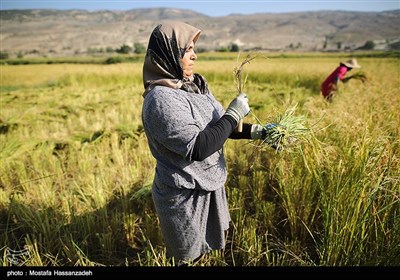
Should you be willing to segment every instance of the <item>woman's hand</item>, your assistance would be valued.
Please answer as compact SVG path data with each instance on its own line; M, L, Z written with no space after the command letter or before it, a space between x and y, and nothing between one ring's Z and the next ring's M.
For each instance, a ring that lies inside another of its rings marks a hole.
M239 124L239 121L249 114L250 110L250 107L249 107L247 95L244 93L240 93L229 105L224 115L228 115L232 116Z

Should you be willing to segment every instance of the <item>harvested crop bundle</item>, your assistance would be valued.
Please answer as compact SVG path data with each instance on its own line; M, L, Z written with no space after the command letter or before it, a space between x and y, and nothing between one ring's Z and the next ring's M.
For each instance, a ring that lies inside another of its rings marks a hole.
M299 143L308 136L310 131L306 126L306 120L305 116L298 116L294 115L297 105L290 107L282 114L278 114L274 121L266 124L261 122L253 112L251 113L263 128L261 140L262 144L266 144L278 151L286 150L289 146L293 146L295 143ZM238 94L242 93L247 79L247 75L244 76L243 71L243 67L257 57L259 54L248 54L245 59L234 68L233 74L236 87ZM241 132L241 122L238 126L238 131Z
M345 83L352 79L360 80L363 84L364 83L367 81L367 78L365 74L361 72L356 72L358 73L354 73L354 74L343 79L344 84Z
M297 107L297 103L293 106L287 108L283 114L278 114L272 122L267 124L262 124L260 120L253 114L253 115L261 125L263 125L265 130L265 136L262 137L262 144L266 144L273 148L277 151L281 151L287 149L292 146L301 142L307 138L310 134L310 129L306 125L306 117L302 115L298 116L294 114Z

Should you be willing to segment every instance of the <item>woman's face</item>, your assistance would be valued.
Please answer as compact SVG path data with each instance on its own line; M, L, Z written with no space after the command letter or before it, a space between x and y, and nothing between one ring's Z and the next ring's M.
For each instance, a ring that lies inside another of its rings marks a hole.
M191 77L193 74L194 61L197 59L197 55L195 54L194 47L194 42L191 42L191 43L185 53L181 61L182 61L183 75L185 77Z

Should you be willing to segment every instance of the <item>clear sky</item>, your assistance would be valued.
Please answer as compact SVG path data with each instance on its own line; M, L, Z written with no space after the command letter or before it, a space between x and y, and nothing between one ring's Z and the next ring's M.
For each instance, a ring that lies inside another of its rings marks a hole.
M307 11L330 10L361 11L365 12L372 11L382 11L400 9L400 0L359 0L347 1L341 0L329 1L321 0L317 1L313 0L251 0L247 1L223 0L202 0L198 1L192 0L179 0L173 1L157 0L153 1L123 0L110 0L106 1L86 0L46 0L38 1L16 0L1 0L1 10L18 9L80 9L92 11L101 10L125 10L141 8L145 8L166 7L192 10L210 16L223 16L235 13L245 14L262 13L271 13L292 12Z

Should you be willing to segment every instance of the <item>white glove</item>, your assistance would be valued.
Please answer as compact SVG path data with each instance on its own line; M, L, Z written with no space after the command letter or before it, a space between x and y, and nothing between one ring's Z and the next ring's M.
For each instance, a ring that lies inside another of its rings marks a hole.
M239 124L239 121L249 114L250 110L250 108L248 102L247 95L244 93L240 93L229 105L224 115L228 115L232 116Z
M265 125L264 126L259 124L253 124L251 128L251 138L254 139L258 139L265 140L269 134L270 137L272 132L274 134L273 129L276 127L281 125L274 123L269 123ZM272 144L268 141L265 142L270 145L273 148L278 151L282 150L282 147L280 147L274 144ZM293 140L289 138L288 141L292 141Z
M267 132L276 127L281 125L274 123L269 123L265 125L264 126L259 124L253 124L251 128L251 138L254 139L260 139L264 140L266 138L267 134Z
M253 124L251 128L251 139L265 139L266 134L266 130L265 129L262 125L258 124Z

